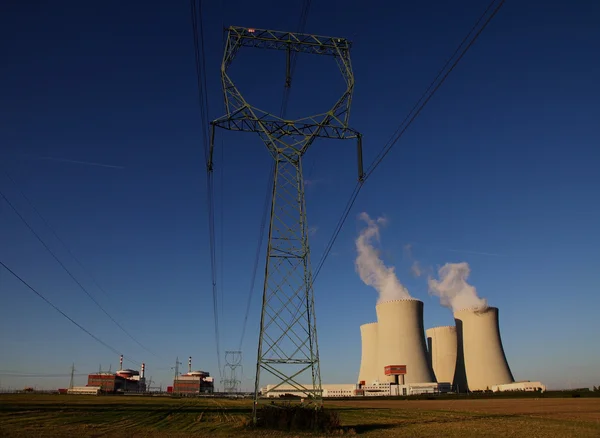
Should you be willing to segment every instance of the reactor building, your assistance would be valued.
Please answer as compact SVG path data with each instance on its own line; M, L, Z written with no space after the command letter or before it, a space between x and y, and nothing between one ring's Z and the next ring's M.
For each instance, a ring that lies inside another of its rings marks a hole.
M88 382L86 387L91 388L99 388L99 391L103 393L141 392L146 392L145 368L145 364L141 363L141 370L123 369L123 354L120 357L120 369L116 373L99 371L88 375Z
M188 370L187 374L177 375L174 380L172 393L182 395L189 395L212 394L214 391L214 379L208 372L199 370L197 371L192 371L192 357L190 356L188 360Z

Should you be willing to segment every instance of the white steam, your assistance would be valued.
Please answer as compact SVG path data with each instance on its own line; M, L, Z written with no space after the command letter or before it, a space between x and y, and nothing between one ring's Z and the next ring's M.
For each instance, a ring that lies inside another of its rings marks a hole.
M467 283L467 279L470 273L469 263L463 262L461 263L448 263L441 267L438 272L440 281L429 278L428 283L430 293L439 297L442 305L451 308L453 312L467 308L478 308L482 309L487 307L487 300L479 297L475 287Z
M414 261L411 267L411 271L415 277L420 277L422 274L423 276L423 270L419 262L420 261Z
M359 218L367 223L367 227L361 232L356 240L357 257L355 261L355 268L361 279L364 283L375 288L379 294L378 303L394 300L411 298L409 292L400 282L396 276L394 267L387 267L379 257L379 253L372 245L372 241L379 241L379 225L383 225L386 221L383 217L376 220L371 219L368 214L364 212L360 214Z

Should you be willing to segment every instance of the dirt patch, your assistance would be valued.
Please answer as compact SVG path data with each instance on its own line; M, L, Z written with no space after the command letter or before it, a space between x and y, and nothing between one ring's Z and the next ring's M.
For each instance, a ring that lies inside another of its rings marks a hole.
M556 419L594 421L600 424L600 399L594 398L587 399L557 398L555 399L509 399L495 400L491 399L471 400L384 400L352 401L325 403L341 407L349 407L373 409L416 410L465 412L484 414L507 414Z

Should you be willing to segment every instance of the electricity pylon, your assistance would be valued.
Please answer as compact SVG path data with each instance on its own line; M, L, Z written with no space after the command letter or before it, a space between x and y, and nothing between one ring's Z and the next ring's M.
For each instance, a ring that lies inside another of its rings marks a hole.
M69 389L73 389L74 381L74 379L75 367L73 362L71 369L70 378Z
M170 368L175 371L174 372L173 392L175 393L177 392L176 387L177 380L179 379L179 365L183 364L178 360L178 357L176 357L175 366Z
M262 369L274 376L276 383L261 394L291 392L282 385L290 386L307 397L319 407L322 402L322 395L316 321L315 317L302 166L302 158L316 138L357 139L359 180L363 179L361 134L348 126L354 82L349 52L351 44L347 39L232 26L227 29L227 38L221 68L221 77L226 109L226 115L211 122L210 154L208 170L212 170L215 128L257 133L265 144L269 153L275 161L268 243L257 359L254 402L254 418L255 422L260 388L260 374ZM330 110L324 113L296 120L283 119L249 104L243 97L228 74L228 68L241 47L249 47L284 51L286 55L286 84L291 81L290 60L292 51L332 57L336 61L346 85L346 90ZM310 371L310 382L302 381L306 376Z
M237 376L237 369L242 367L241 363L242 359L242 351L225 351L225 359L226 363L224 371L224 379L221 381L224 385L224 392L229 393L239 393L239 385L241 382Z

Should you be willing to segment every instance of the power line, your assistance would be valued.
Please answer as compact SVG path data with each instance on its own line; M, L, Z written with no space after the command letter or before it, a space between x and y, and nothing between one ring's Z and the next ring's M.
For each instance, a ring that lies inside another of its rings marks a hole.
M134 337L112 316L74 276L71 272L61 261L40 236L20 213L14 205L10 201L0 189L0 195L43 246L48 252L58 263L69 276L103 313L124 333L137 344L145 350L156 356L155 354L142 344Z
M219 245L220 261L219 259L220 267L221 295L221 317L224 317L223 313L224 309L225 296L224 279L224 235L225 237L224 228L224 180L225 182L224 173L224 143L222 139L221 144L221 155L220 184L220 201L219 206L220 212L220 241Z
M501 7L505 0L502 0L494 11L457 58L444 75L443 73L451 62L459 52L465 43L490 10L496 0L492 0L486 9L455 50L451 56L437 74L428 87L410 111L383 148L379 153L374 161L369 167L365 173L365 179L372 174L375 169L403 134L433 96L456 66Z
M70 377L72 373L64 374L39 373L33 373L11 372L12 371L5 372L0 369L0 376L5 377L33 378L63 378ZM73 373L73 377L74 376L80 377L89 375L86 373Z
M196 0L190 0L192 19L192 25L194 44L195 64L196 70L198 91L199 103L202 123L201 126L204 143L204 148L206 163L209 163L209 147L208 149L209 140L208 127L209 123L209 108L208 99L206 93L207 88L206 77L204 42L203 33L202 0L198 0L198 8L196 5Z
M4 262L0 261L0 265L1 265L11 274L23 284L58 312L81 330L87 334L99 343L110 350L117 355L121 354L117 349L111 346L93 334L70 317L64 312L50 301L43 295L34 288L5 264ZM124 358L137 365L141 365L142 364L130 358L127 358L124 354Z
M215 222L214 183L213 177L212 157L210 157L208 128L210 120L208 116L209 112L208 99L206 94L207 90L204 43L203 30L202 1L198 0L198 7L195 0L190 0L191 9L195 59L198 93L200 110L202 131L204 143L203 145L205 155L207 175L207 203L209 235L212 292L213 300L214 328L219 372L222 378L222 371L220 351L219 316L218 303L216 253Z
M405 118L373 162L368 168L362 182L357 183L353 190L331 238L328 243L325 251L318 264L313 276L312 283L314 283L324 264L360 192L364 183L373 173L394 146L418 116L433 96L445 81L449 75L474 43L503 5L506 0L501 0L498 5L465 47L461 50L462 47L492 7L496 0L492 0L486 9L452 55L445 64L430 85ZM452 63L449 69L442 76L442 73L450 63L453 57L460 52L460 54Z
M60 238L55 230L36 207L30 199L19 187L19 186L6 169L3 170L5 174L15 187L19 193L26 201L32 209L44 223L58 241L66 250L88 276L99 290L104 293L108 297L109 295L105 289L101 287L98 281L84 265L78 257L76 257L64 240ZM141 344L135 339L132 338L138 345L148 352L158 358L159 356Z
M267 216L272 193L274 166L271 166L271 171L268 176L267 185L267 189L263 205L263 213L259 229L259 235L256 249L250 286L242 330L239 346L238 350L242 350L242 346L245 335L250 308L255 286L255 283L262 245L266 223Z
M289 64L289 69L284 88L284 93L280 108L280 118L285 118L291 90L291 82L295 71L298 53L294 51L290 53ZM311 0L304 0L298 27L297 33L304 33L309 13L310 12Z

